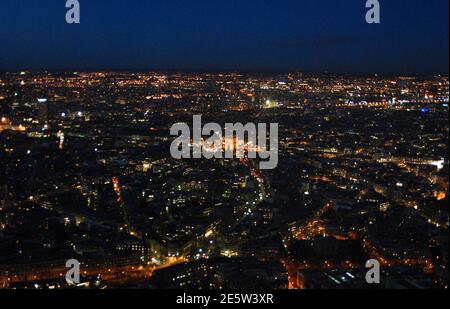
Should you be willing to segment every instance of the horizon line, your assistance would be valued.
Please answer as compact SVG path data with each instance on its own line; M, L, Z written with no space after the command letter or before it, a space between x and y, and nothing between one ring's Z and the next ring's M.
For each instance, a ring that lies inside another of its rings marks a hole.
M336 75L362 75L403 76L426 76L437 75L448 76L450 72L446 71L424 72L417 72L381 71L345 71L323 70L307 70L295 69L291 70L285 69L208 69L182 68L174 68L170 69L160 68L41 68L5 69L0 68L0 74L7 73L29 72L32 73L41 73L45 72L52 73L99 72L153 72L176 73L230 73L253 74L313 74Z

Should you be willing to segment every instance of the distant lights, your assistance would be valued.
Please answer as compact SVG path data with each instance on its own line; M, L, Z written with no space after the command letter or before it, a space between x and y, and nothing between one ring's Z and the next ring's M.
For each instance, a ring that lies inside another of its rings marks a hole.
M37 99L38 103L45 103L49 100L46 98L39 98Z
M446 199L447 195L445 192L440 192L436 195L438 196L436 197L438 201L442 201L442 200Z
M432 162L432 165L438 168L438 170L442 170L444 168L445 164L445 159L440 159L442 160Z

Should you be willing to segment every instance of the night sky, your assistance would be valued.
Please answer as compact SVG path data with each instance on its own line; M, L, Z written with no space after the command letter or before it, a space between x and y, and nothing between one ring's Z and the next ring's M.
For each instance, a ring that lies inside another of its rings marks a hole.
M368 25L365 21L365 0L147 0L81 0L81 25L68 25L65 21L65 0L0 0L0 70L41 69L92 69L225 70L280 71L291 70L345 72L410 73L447 73L449 64L449 0L381 0L382 18L380 25Z

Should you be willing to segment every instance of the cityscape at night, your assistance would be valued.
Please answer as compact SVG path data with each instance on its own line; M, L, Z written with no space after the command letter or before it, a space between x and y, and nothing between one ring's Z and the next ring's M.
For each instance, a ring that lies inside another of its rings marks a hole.
M408 52L404 58L396 51L381 51L390 61L372 60L370 65L346 57L341 63L342 43L353 45L346 38L306 40L298 47L318 56L303 69L299 60L280 60L280 68L251 49L227 61L201 64L200 57L184 63L177 50L143 66L144 57L130 57L129 62L116 61L123 47L104 55L105 42L100 39L99 46L79 47L80 59L71 54L58 56L58 40L67 40L54 33L57 43L44 42L47 46L14 51L27 43L13 41L7 33L17 22L0 18L0 46L0 289L147 289L202 290L375 289L449 289L449 93L448 60L448 1L432 0L429 9L445 10L441 34L430 34L430 41L444 37L444 57L437 51ZM174 157L174 123L194 128L187 141L189 157ZM211 123L228 134L227 124L245 124L246 135L225 137L214 129L219 141L207 148ZM89 27L90 5L81 5L81 24L68 25L64 20L67 9L61 1L62 27ZM390 4L379 26L365 23L365 1L359 1L359 21L366 27L389 27ZM264 132L278 135L251 140L250 123L259 130L270 124ZM0 5L0 14L16 5L23 7L27 1L6 1ZM116 43L142 38L132 23L133 38L122 38L123 32L117 33ZM419 21L404 37L424 32ZM212 41L211 58L219 57L214 50L223 43ZM205 127L196 132L195 121L197 114ZM195 148L211 153L209 157L196 156ZM336 49L336 59L325 56L327 49ZM68 280L71 267L78 271L72 281ZM423 5L411 0L414 13ZM242 35L229 44L240 47ZM82 43L95 45L95 35ZM297 1L314 10L311 1ZM225 59L234 46L222 50ZM61 43L61 54L71 44ZM275 162L268 168L261 168L269 160ZM351 22L335 30L344 32ZM32 20L19 27L33 27ZM143 43L143 50L157 49ZM267 146L276 151L267 156ZM372 267L380 273L369 276ZM395 34L385 40L396 41ZM180 60L168 65L172 57Z

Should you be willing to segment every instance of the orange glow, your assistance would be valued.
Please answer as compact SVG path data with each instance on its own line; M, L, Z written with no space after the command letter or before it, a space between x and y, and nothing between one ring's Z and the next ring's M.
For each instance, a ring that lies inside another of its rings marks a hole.
M112 182L113 182L114 190L117 192L119 189L119 179L117 177L113 177Z
M205 238L208 238L213 235L214 231L213 233L213 230L208 230L205 234Z
M113 187L117 197L117 202L120 203L122 202L122 198L121 195L119 179L117 177L113 177L112 179Z
M437 196L437 200L440 201L444 200L446 197L446 193L444 192L439 192Z

